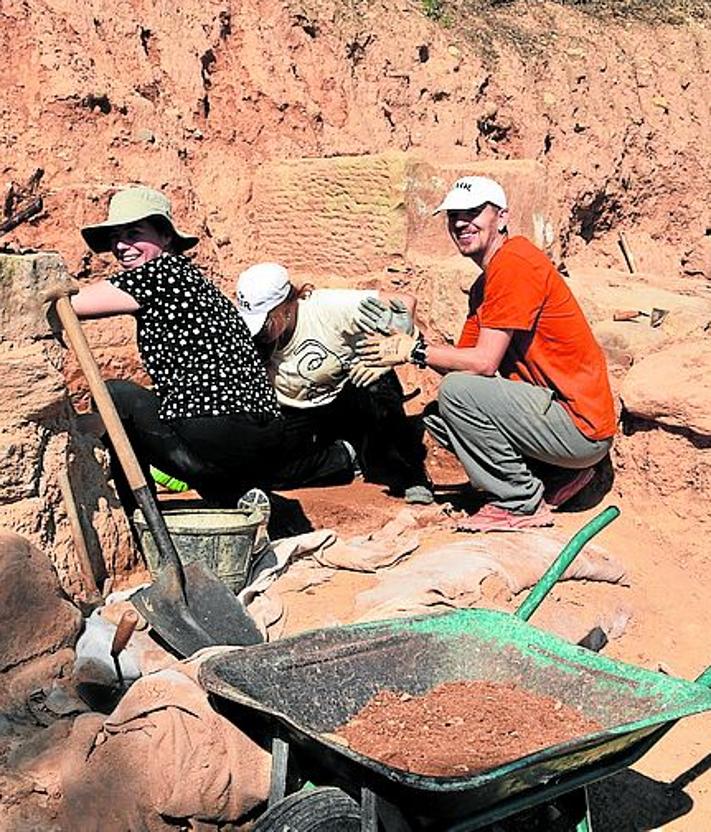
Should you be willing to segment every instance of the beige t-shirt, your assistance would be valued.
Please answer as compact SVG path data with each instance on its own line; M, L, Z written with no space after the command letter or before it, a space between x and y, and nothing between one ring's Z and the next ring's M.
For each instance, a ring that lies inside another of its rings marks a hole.
M299 301L296 327L291 340L271 357L270 370L279 403L289 407L306 408L325 405L333 401L343 388L355 356L354 345L364 335L355 322L358 306L364 298L379 296L376 290L316 289L308 297Z

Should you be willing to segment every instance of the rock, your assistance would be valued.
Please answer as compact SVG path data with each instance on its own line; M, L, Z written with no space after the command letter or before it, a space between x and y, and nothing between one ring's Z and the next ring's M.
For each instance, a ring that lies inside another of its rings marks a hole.
M67 600L60 588L59 582L48 558L24 538L11 532L1 532L0 537L0 671L5 671L40 656L74 644L80 630L82 619L79 610Z
M662 109L668 113L670 106L669 102L664 96L658 95L652 97L651 102L656 106Z
M29 423L7 431L0 426L0 498L4 501L13 501L30 498L37 493L40 474L36 462L41 455L44 439L43 432L35 424Z
M45 700L44 705L49 712L59 717L65 717L75 715L87 711L88 707L76 694L73 685L66 683L62 684L55 680Z
M255 173L249 216L259 240L261 259L288 262L292 274L306 273L310 277L345 275L356 278L419 257L449 257L456 252L440 217L431 214L455 180L467 173L494 177L517 198L510 211L510 224L515 233L523 233L542 246L547 218L547 193L544 168L534 160L496 160L450 164L411 154L392 151L380 154L280 160L262 163ZM277 217L272 209L277 204L283 207ZM293 235L292 228L299 228L299 235Z
M708 370L711 365L711 339L704 343L699 341L678 344L653 354L633 366L624 381L620 393L625 409L632 415L673 427L683 428L704 436L711 436L711 377Z
M413 266L410 282L411 289L418 299L418 314L422 315L422 319L432 321L431 331L437 338L450 343L456 343L459 337L468 313L468 292L479 273L475 264L463 257L457 255L449 258L432 258L420 257Z
M46 304L42 303L40 296L41 291L49 286L67 282L68 276L64 263L59 255L50 253L22 254L4 254L0 259L0 329L3 339L18 340L44 338L51 336L51 329L48 322Z
M56 816L49 805L50 800L44 791L36 789L36 783L32 777L7 770L0 771L0 828L6 832L62 832L61 828L56 821Z
M59 371L53 367L51 349L44 344L25 341L18 344L0 344L0 366L2 370L3 386L4 390L11 394L3 396L0 402L0 424L16 424L21 421L54 421L62 415L62 411L67 407L67 401L63 377Z
M138 143L144 143L151 144L155 143L156 139L155 134L150 130L146 128L139 128L134 135L134 140Z
M0 674L0 712L13 715L26 720L28 716L28 700L35 691L50 690L54 680L69 678L71 674L74 660L74 651L70 648L64 648L55 652L28 661L19 666ZM48 721L53 721L54 716L50 716Z
M648 324L607 320L603 320L592 327L595 336L605 353L610 374L615 380L624 377L629 370L631 366L662 347L666 337L660 328L651 328Z
M13 769L21 773L30 768L33 761L39 756L53 749L69 736L73 723L69 720L59 720L43 730L36 732L24 741L10 754L8 762Z

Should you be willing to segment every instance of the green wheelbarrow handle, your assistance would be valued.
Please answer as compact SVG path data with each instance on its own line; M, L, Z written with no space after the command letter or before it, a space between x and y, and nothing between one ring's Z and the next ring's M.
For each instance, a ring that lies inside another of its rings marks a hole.
M706 670L701 673L694 681L699 684L703 685L707 687L711 687L711 665Z
M514 616L524 621L528 621L555 584L567 569L589 540L619 516L620 510L615 505L607 508L589 522L573 536L535 585L514 614ZM708 671L711 677L711 667Z

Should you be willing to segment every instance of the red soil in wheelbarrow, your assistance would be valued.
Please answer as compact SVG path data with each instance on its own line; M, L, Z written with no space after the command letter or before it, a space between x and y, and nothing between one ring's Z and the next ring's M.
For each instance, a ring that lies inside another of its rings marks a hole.
M386 691L378 692L347 724L334 731L335 735L346 742L351 749L392 767L424 775L459 776L474 774L514 760L541 749L599 730L601 726L574 709L551 697L538 695L511 684L473 681L443 683L422 696Z

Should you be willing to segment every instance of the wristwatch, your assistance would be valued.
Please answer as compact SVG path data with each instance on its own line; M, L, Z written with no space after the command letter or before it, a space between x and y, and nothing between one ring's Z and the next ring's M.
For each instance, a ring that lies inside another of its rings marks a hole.
M427 350L428 346L422 334L420 333L415 342L409 356L409 362L414 364L418 367L423 368L427 367Z

